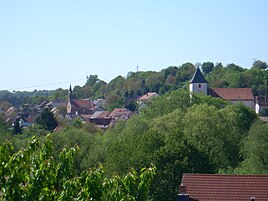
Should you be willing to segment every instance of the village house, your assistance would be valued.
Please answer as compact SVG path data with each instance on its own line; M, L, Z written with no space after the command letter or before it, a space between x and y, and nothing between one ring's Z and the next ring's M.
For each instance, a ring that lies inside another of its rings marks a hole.
M106 111L97 111L93 114L84 114L79 116L87 123L92 123L96 125L96 126L100 128L105 129L114 125L118 120L122 120L124 121L129 119L133 114L133 112L132 112L126 108L115 108L112 112Z
M146 93L146 94L142 96L137 99L137 102L140 108L143 108L148 102L149 101L154 97L155 97L159 95L155 92L150 92Z
M111 117L109 117L109 113L111 112L107 111L97 111L89 118L89 122L93 123L94 124L98 127L104 129L108 127L111 121Z
M232 103L238 103L240 102L246 106L254 110L255 110L255 99L253 95L252 90L251 88L209 88L207 82L204 77L199 68L197 68L195 73L190 81L189 86L190 96L194 93L200 93L200 92L213 97L221 98Z
M177 196L177 201L268 201L268 175L238 175L216 174L183 174L181 184L179 187L179 192Z
M111 112L109 113L109 117L110 117L114 120L126 120L130 118L133 114L134 113L129 110L130 109L124 108L116 108Z
M19 123L22 128L27 128L33 125L34 121L34 120L39 113L33 105L27 104L23 104L25 105L21 105L18 109L13 106L8 109L7 110L5 113L5 121L10 124L14 125L15 121L19 120Z

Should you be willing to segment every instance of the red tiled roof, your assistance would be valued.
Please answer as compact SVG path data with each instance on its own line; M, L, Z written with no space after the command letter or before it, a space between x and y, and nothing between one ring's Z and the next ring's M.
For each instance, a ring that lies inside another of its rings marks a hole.
M254 101L254 97L251 88L210 88L209 91L209 95L210 95L214 97L219 97L225 100L234 101Z
M83 119L88 119L92 117L92 114L84 114L80 115Z
M87 99L82 100L84 99L80 99L78 100L72 100L72 104L77 107L90 109L91 108L93 107L93 104L91 100L85 100Z
M108 111L98 111L94 113L90 118L91 119L98 119L111 118L108 116L110 112Z
M111 118L108 116L110 112L108 111L104 111L102 112L101 112L99 116L96 118Z
M108 115L113 118L118 117L122 117L120 116L126 115L128 116L132 114L132 112L126 108L116 108Z
M153 96L157 96L158 94L155 92L148 92L148 93L144 95L137 100L142 101L146 101L153 97Z
M198 199L198 201L249 201L251 197L255 197L256 201L268 201L268 175L231 175L193 174L183 174L182 182L185 187L186 185L186 192L191 198Z

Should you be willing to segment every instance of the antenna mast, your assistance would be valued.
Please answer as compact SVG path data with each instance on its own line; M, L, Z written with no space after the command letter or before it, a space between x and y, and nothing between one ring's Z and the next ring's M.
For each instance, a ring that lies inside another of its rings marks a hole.
M138 78L139 66L137 64L137 70L136 75L137 73L137 78Z

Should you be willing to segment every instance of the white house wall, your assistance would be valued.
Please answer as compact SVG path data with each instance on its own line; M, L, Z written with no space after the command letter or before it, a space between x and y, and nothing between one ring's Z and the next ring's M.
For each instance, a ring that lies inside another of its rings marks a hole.
M242 102L241 103L250 108L254 110L255 110L255 106L254 101L229 101L234 104L238 103Z

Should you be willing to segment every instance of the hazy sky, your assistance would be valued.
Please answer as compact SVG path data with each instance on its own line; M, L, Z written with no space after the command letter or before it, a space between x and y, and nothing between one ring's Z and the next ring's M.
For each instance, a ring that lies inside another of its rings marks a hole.
M234 63L247 68L251 67L254 58L268 62L268 0L262 0L169 0L112 0L108 1L72 0L0 0L0 67L1 71L0 90L21 90L68 88L70 82L74 85L83 85L86 81L86 75L97 74L101 80L109 81L119 75L126 76L129 71L136 71L136 65L142 71L152 70L157 71L172 65L178 66L188 61L194 63L208 61L221 62L225 65L229 63Z

